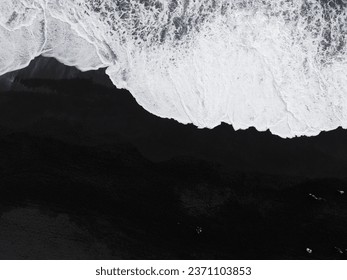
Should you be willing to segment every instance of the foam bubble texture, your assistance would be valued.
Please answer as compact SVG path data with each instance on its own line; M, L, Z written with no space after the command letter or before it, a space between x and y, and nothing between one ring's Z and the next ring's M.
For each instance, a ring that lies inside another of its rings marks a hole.
M0 74L24 67L35 57L41 54L54 57L65 64L75 66L83 71L106 67L108 75L117 87L128 89L145 109L161 117L172 118L184 123L192 123L199 127L213 128L223 122L231 124L237 129L244 129L253 126L262 131L267 129L282 137L307 136L317 135L320 131L331 130L341 126L347 129L347 0L283 0L279 1L265 0L92 0L2 0L0 11Z

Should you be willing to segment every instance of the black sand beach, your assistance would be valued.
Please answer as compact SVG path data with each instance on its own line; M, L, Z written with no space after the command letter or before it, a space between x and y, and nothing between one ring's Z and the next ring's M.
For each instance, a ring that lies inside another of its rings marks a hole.
M141 108L127 91L115 89L102 71L81 73L76 69L64 66L52 59L38 58L27 68L1 77L0 104L0 259L13 259L345 259L347 254L347 131L339 129L311 138L282 139L267 132L258 132L253 129L235 132L232 127L224 124L212 130L197 128L191 125L183 125L171 120L155 117Z

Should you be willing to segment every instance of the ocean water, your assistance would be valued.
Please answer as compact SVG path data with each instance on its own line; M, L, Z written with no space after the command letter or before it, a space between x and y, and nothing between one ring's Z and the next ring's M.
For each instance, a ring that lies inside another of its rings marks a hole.
M118 0L3 0L0 7L0 75L15 70L26 67L34 58L40 55L55 58L67 65L74 66L83 71L104 68L115 86L128 89L140 105L157 116L174 119L184 124L192 123L199 127L213 128L224 122L230 124L236 129L256 128L261 131L268 130L281 137L312 136L341 126L347 129L347 1L289 0L276 1L266 0Z

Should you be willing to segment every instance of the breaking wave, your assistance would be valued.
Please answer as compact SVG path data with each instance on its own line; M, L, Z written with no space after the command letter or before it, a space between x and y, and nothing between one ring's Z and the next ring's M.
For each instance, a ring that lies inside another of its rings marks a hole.
M261 131L268 129L281 137L307 136L316 135L321 131L334 129L340 126L347 128L347 1L298 0L126 0L2 0L0 8L0 75L26 66L38 55L54 57L66 65L75 66L83 71L106 67L106 72L117 87L128 89L145 109L158 116L175 119L182 123L192 123L199 127L213 128L223 122L231 124L237 129L244 129L252 126Z

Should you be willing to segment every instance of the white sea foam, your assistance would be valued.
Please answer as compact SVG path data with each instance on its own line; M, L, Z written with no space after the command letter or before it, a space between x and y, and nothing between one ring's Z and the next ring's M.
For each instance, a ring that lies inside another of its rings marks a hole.
M347 4L345 0L326 1L320 0L233 0L25 0L2 0L0 8L0 74L25 67L37 55L53 56L65 64L75 66L83 71L107 67L106 72L117 87L128 89L145 109L161 117L172 118L184 123L192 123L200 127L212 128L223 122L231 124L237 129L244 129L253 126L260 130L270 129L272 133L285 137L317 135L320 131L336 129L339 125L347 129Z

